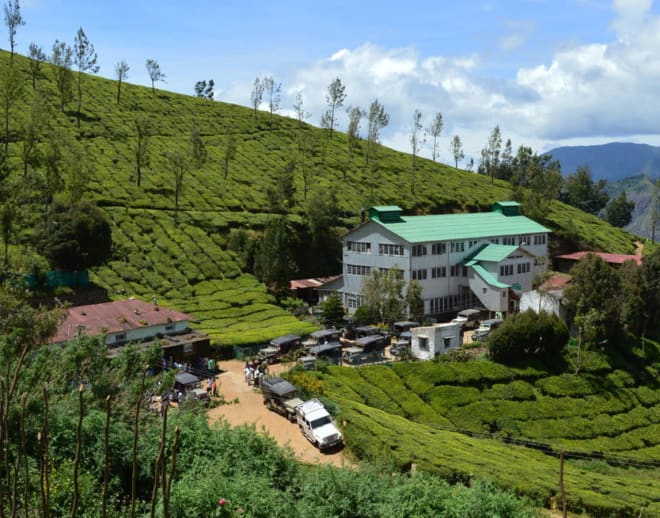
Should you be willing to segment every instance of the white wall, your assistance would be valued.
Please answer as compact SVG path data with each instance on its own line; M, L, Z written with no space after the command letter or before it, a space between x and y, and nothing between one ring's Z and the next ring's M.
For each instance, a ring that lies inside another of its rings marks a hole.
M443 354L452 349L460 348L460 324L445 323L432 326L424 327L419 327L411 329L411 355L415 358L422 360L431 360L438 354ZM428 348L424 349L420 347L421 338L427 338Z
M118 333L109 333L106 337L106 345L115 345L117 342L117 336L123 334L127 335L125 339L119 340L119 343L124 343L132 341L137 342L155 337L159 333L164 335L173 334L185 331L189 326L188 321L183 321L170 323L175 326L173 330L166 330L166 326L171 324L162 324L137 328Z

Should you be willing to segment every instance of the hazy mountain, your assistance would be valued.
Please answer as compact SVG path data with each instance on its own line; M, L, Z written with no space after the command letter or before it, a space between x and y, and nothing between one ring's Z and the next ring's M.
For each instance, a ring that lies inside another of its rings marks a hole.
M564 175L574 173L577 167L584 164L590 165L594 179L605 179L611 182L634 176L646 174L656 178L660 173L660 147L656 147L645 144L625 143L608 143L608 144L588 146L568 146L555 148L546 152L561 163L561 169Z
M565 176L574 173L579 165L589 165L594 179L604 179L608 181L607 191L611 198L618 196L620 192L625 191L628 199L636 202L631 224L625 229L638 235L650 238L652 233L652 213L651 208L654 180L660 177L660 148L645 144L623 143L609 143L604 145L559 147L546 152L560 162L562 172ZM660 236L660 228L655 234Z

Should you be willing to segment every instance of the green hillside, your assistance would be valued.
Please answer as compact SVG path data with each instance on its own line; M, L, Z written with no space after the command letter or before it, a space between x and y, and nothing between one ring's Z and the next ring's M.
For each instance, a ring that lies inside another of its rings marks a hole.
M70 101L62 113L51 65L43 64L43 78L37 81L37 97L45 101L45 121L40 127L38 148L45 152L49 131L58 130L66 141L84 146L84 160L94 172L85 195L103 209L112 223L115 251L110 263L92 271L91 278L114 299L131 296L159 302L194 315L201 329L210 333L217 344L255 344L284 333L309 333L311 325L297 320L279 307L251 273L242 270L240 258L227 247L231 230L249 229L255 242L273 213L268 191L274 189L288 164L294 165L295 194L285 210L292 229L305 229L305 182L309 188L307 199L318 192L325 196L335 193L342 222L333 231L336 235L358 223L361 208L374 204L397 204L412 213L488 210L494 201L512 198L509 184L427 160L418 160L415 194L411 194L411 156L380 147L375 169L366 168L366 143L361 142L349 162L346 134L336 132L331 141L324 130L300 124L296 120L260 112L256 115L248 108L171 93L123 83L119 104L116 81L84 75L81 125L76 128L76 101ZM565 205L553 201L545 223L571 242L612 252L632 253L635 237ZM16 63L22 74L22 93L10 106L10 132L9 157L10 174L19 182L24 167L20 156L26 133L20 130L29 115L34 94L27 59L17 55ZM180 199L179 225L174 222L174 176L165 158L167 152L188 147L193 120L197 124L209 156L204 165L186 175ZM135 157L137 119L149 119L152 130L148 166L142 168L142 186L137 186ZM11 268L26 271L34 269L33 251L27 243L31 229L25 225L12 237ZM338 261L332 271L315 266L317 257L298 257L300 275L318 275L339 272ZM225 149L231 134L237 139L237 151L224 178ZM29 177L43 178L43 166L30 167ZM298 145L303 135L307 135L304 154ZM0 65L5 67L9 54L1 52ZM32 220L40 207L35 202Z
M348 425L345 430L347 444L356 455L405 467L414 462L424 469L454 480L465 480L471 477L493 479L503 486L548 502L558 495L559 450L569 452L564 474L570 510L585 510L592 516L637 516L641 507L650 517L660 513L660 393L657 358L640 371L617 369L616 364L596 353L588 353L589 370L579 375L553 373L537 367L512 368L485 360L465 363L398 362L390 366L370 366L352 369L331 367L319 375L327 396L337 402Z

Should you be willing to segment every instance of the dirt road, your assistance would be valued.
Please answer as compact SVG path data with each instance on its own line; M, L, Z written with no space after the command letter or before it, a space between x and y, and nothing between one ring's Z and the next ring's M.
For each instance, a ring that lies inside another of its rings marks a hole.
M322 453L308 442L301 432L296 424L290 422L279 414L270 411L264 406L261 394L258 390L246 384L243 371L244 363L238 360L232 360L217 363L222 372L217 378L219 386L217 391L223 395L226 401L230 402L237 398L239 402L220 406L209 410L208 414L211 422L223 417L231 426L255 423L257 431L270 435L282 446L288 446L293 450L297 458L303 462L317 464L327 463L339 466L351 464L346 457L343 450L328 454ZM276 364L270 367L271 375L282 370L282 366Z

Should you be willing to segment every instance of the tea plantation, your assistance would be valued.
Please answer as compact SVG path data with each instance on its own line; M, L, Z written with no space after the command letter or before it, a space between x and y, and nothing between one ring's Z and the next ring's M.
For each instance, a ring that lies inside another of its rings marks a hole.
M274 299L228 248L229 233L237 228L249 230L257 242L266 222L276 215L268 196L290 164L294 166L294 194L280 210L296 230L305 227L307 201L313 193L336 194L341 223L331 231L337 236L358 223L360 208L375 204L396 204L413 213L488 210L494 201L512 198L510 184L423 159L417 159L416 193L410 193L410 155L380 147L371 167L366 167L366 145L362 141L349 157L346 134L336 133L331 140L325 131L290 118L254 111L248 108L181 95L124 83L118 103L116 81L84 75L81 124L78 130L72 101L61 110L53 66L44 63L34 91L27 58L18 55L15 62L23 82L9 109L10 144L7 165L16 184L33 177L35 186L44 183L42 168L31 165L23 179L23 156L27 122L31 113L42 115L35 147L43 154L53 134L64 140L63 157L87 164L89 176L84 197L101 207L112 223L114 252L111 262L90 272L93 282L106 289L111 300L131 296L159 302L191 314L201 329L211 334L215 343L223 345L262 343L282 333L308 334L314 326L298 320L274 304ZM634 250L634 237L578 210L553 201L545 223L589 246L627 254ZM207 153L206 161L185 174L179 202L178 225L175 221L175 176L167 161L167 153L188 148L195 123ZM27 272L46 267L37 260L29 239L32 229L27 226L16 230L17 237L10 240L10 263L13 270ZM137 122L147 120L149 125L148 151L138 187L136 169ZM25 224L37 220L43 205L36 201L30 216L21 217ZM314 269L313 258L304 265L310 275L328 274ZM231 139L236 141L235 157L226 151ZM0 50L0 65L5 65L9 54ZM44 104L34 113L35 99ZM63 170L64 184L70 183ZM61 191L54 198L66 198ZM245 92L246 104L251 92Z
M503 486L548 502L558 495L559 450L567 451L564 477L569 509L597 516L637 516L643 507L645 516L660 516L660 398L658 345L647 363L633 374L595 353L590 354L588 371L579 374L553 373L541 367L514 368L484 360L462 363L424 362L397 362L390 366L367 366L354 369L331 367L319 375L326 396L338 402L342 418L348 422L344 432L351 451L362 457L390 461L403 468L412 463L453 480L466 480L472 477L492 479Z

